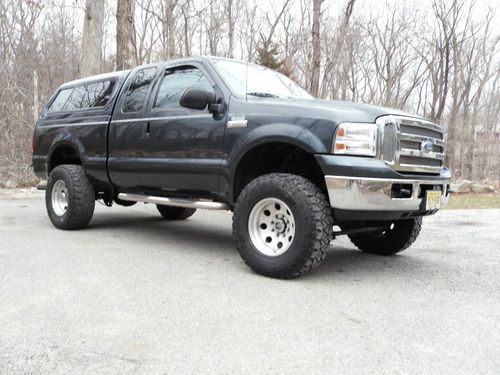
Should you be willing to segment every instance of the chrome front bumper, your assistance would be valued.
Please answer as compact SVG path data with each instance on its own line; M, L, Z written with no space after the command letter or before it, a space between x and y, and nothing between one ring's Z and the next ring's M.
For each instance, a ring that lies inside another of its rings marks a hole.
M449 179L415 180L417 179L387 179L356 177L337 176L327 175L325 179L331 206L336 209L360 211L425 211L425 192L422 194L422 185L427 185L425 188L441 186L442 195L441 200L441 207L445 206L448 202L449 194L448 189ZM408 188L411 186L411 196L403 198L397 198L393 197L393 185L402 185Z

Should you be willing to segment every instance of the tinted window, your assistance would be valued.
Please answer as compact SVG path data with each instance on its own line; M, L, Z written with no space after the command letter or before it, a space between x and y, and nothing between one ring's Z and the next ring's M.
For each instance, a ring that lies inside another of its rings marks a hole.
M113 91L115 84L115 80L108 80L106 81L95 82L67 89L61 90L51 105L49 109L50 112L63 111L67 111L97 107L102 107L106 105Z
M102 81L98 82L92 83L86 86L89 104L90 107L101 107L106 105L113 91L116 81Z
M88 108L89 106L89 102L87 98L86 91L87 91L85 86L77 86L79 87L75 87L68 100L65 105L64 104L63 110L73 110L77 109Z
M184 90L188 88L194 88L203 89L209 91L213 91L213 88L200 70L194 67L189 66L173 70L171 69L167 69L163 78L154 104L154 108L170 108L179 107L179 100Z
M61 90L52 103L49 109L50 113L51 112L61 111L63 107L66 103L73 90L73 88L69 88L71 89L67 89Z
M140 69L136 74L127 91L123 104L122 108L122 112L138 112L143 108L151 83L152 82L156 72L156 67L149 67L151 68Z

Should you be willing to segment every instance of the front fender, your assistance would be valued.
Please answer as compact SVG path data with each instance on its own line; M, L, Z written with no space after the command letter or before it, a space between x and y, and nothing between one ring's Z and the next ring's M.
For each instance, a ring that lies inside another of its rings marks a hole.
M231 167L231 170L235 170L238 163L248 151L260 145L277 142L286 143L299 147L310 153L327 153L327 146L325 141L323 141L308 129L297 125L293 125L282 123L271 124L259 126L240 136L231 149L228 159L228 163Z
M236 141L231 147L226 163L226 168L223 168L223 179L222 184L227 185L222 187L223 191L227 189L229 197L233 197L233 188L235 175L240 162L247 153L256 147L270 143L284 143L296 146L311 154L318 154L327 153L331 143L331 136L327 137L323 140L308 129L297 125L282 123L273 123L259 126L238 137Z

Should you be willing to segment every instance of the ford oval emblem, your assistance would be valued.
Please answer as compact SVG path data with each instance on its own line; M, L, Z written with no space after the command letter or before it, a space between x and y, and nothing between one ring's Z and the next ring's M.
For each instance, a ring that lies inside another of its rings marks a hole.
M428 153L433 151L433 144L430 140L426 140L421 143L421 150L422 152L426 152Z

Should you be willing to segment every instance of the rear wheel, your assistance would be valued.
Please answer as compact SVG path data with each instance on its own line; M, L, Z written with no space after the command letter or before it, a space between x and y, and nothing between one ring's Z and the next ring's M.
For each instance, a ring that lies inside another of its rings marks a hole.
M60 229L65 229L67 230L84 228L88 225L93 215L95 204L95 192L82 166L78 165L59 165L51 171L48 181L45 197L48 215L53 225Z
M364 252L381 255L391 255L402 251L411 246L418 236L420 232L422 224L422 217L412 219L400 220L387 223L387 227L382 230L375 232L362 233L349 235L350 240L356 247Z
M156 205L158 210L163 217L168 220L184 220L192 216L197 210L193 208L188 208L168 206L160 205Z
M235 206L233 220L233 235L236 241L236 246L245 263L253 270L262 275L278 278L292 278L309 271L318 265L326 257L326 253L333 235L333 221L331 209L325 196L314 184L302 177L289 174L269 174L257 178L248 184L241 193Z

